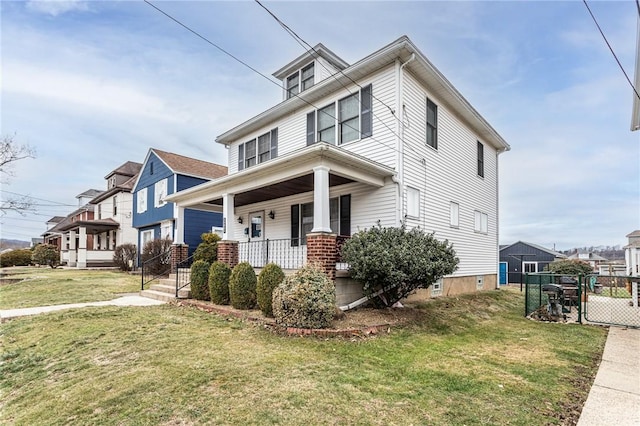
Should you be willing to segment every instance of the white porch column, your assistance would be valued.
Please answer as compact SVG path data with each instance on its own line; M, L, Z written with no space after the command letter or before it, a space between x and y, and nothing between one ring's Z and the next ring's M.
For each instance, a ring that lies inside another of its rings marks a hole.
M79 227L79 234L78 249L77 268L86 268L87 264L87 235L85 227Z
M185 231L184 222L184 216L185 208L181 206L176 205L176 227L174 235L174 239L173 243L181 245L184 244L184 229Z
M314 173L314 219L312 232L331 232L330 223L329 190L329 168L325 166L318 166L313 169Z
M235 195L226 193L222 195L223 203L223 235L222 240L226 241L230 241L234 239L234 231L233 233L235 219L234 202Z
M74 231L69 231L69 241L68 266L73 267L77 266L76 265L77 254L76 253L76 232Z

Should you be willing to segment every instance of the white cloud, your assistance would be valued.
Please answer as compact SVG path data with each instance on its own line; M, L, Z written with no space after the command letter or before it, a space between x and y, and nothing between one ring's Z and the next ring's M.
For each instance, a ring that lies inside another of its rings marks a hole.
M77 11L85 12L90 10L86 1L70 0L35 0L26 2L26 7L30 10L35 12L47 14L55 17L68 12Z

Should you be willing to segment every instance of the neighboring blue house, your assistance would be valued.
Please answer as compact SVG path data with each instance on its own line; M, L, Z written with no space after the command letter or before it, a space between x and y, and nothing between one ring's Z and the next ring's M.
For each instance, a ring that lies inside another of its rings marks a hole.
M188 157L151 148L148 152L137 180L134 185L133 192L133 227L138 230L138 249L140 253L148 241L160 238L170 238L175 241L176 219L181 212L173 203L164 201L165 196L227 175L227 167ZM201 241L201 233L211 232L213 227L222 228L222 213L195 209L184 209L184 241L189 247L190 256Z

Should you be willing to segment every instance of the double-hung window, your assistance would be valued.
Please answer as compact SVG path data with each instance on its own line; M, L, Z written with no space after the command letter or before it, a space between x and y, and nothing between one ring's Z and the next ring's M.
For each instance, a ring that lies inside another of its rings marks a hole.
M314 83L314 64L313 62L300 69L296 70L295 72L286 78L287 99L293 97L299 93L310 88Z
M287 98L291 98L299 93L299 75L297 71L296 73L288 77L286 81L287 89Z
M306 245L306 238L313 228L314 214L314 204L313 202L302 204L295 204L291 206L291 246ZM330 203L329 207L330 213L330 223L331 231L339 235L351 235L351 195L348 194L329 199Z
M115 217L116 217L117 214L118 200L117 196L114 196L113 199L113 209L112 216Z
M437 138L437 105L427 97L426 104L426 144L437 150L438 147Z
M475 212L474 210L474 228L475 232L480 233L484 233L485 235L488 231L488 215L485 213L476 210Z
M136 200L137 204L137 213L142 213L146 212L147 208L147 188L143 188L137 192Z
M335 144L342 144L372 136L372 86L368 85L357 92L346 97L307 114L307 129L306 134L307 146L320 141Z
M278 129L276 128L256 138L239 145L238 150L238 170L242 170L249 167L256 165L277 157L278 137Z
M479 141L477 141L477 175L480 177L484 177L484 145Z
M314 64L313 62L301 69L301 91L306 90L312 86L314 82Z

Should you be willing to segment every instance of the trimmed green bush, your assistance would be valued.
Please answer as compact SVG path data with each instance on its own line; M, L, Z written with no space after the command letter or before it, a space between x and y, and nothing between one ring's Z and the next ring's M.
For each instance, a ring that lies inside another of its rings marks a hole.
M113 257L114 264L122 271L131 271L135 263L136 258L137 254L137 247L135 244L127 243L117 246L115 249Z
M201 238L202 242L199 244L194 252L194 260L204 260L210 263L216 262L217 258L217 243L221 239L219 235L212 233L202 233Z
M212 303L222 305L229 305L229 285L231 270L227 264L216 260L211 266L209 272L209 290L211 301Z
M10 251L0 254L0 267L23 266L27 266L31 264L32 260L32 253L31 249L15 249Z
M255 272L252 266L247 262L242 262L234 267L230 276L229 287L229 292L230 302L233 307L237 309L251 309L255 307L256 303L256 290L257 280Z
M209 287L208 283L210 266L209 262L202 260L196 260L192 265L190 269L190 276L191 298L199 300L210 300Z
M53 245L47 244L38 244L35 248L32 254L32 261L37 264L42 265L47 265L52 268L56 268L60 262L60 254L57 247Z
M272 303L273 313L278 324L288 327L309 328L317 329L330 327L335 311L336 296L334 284L323 271L314 266L305 266L293 275L287 276L281 284L274 289Z
M552 262L545 268L550 272L555 274L568 275L584 275L593 274L593 269L590 264L584 261L577 259L566 259Z
M256 289L258 306L264 314L269 317L273 317L272 300L273 290L284 280L285 276L281 268L277 265L273 263L268 263L262 270L259 275Z

